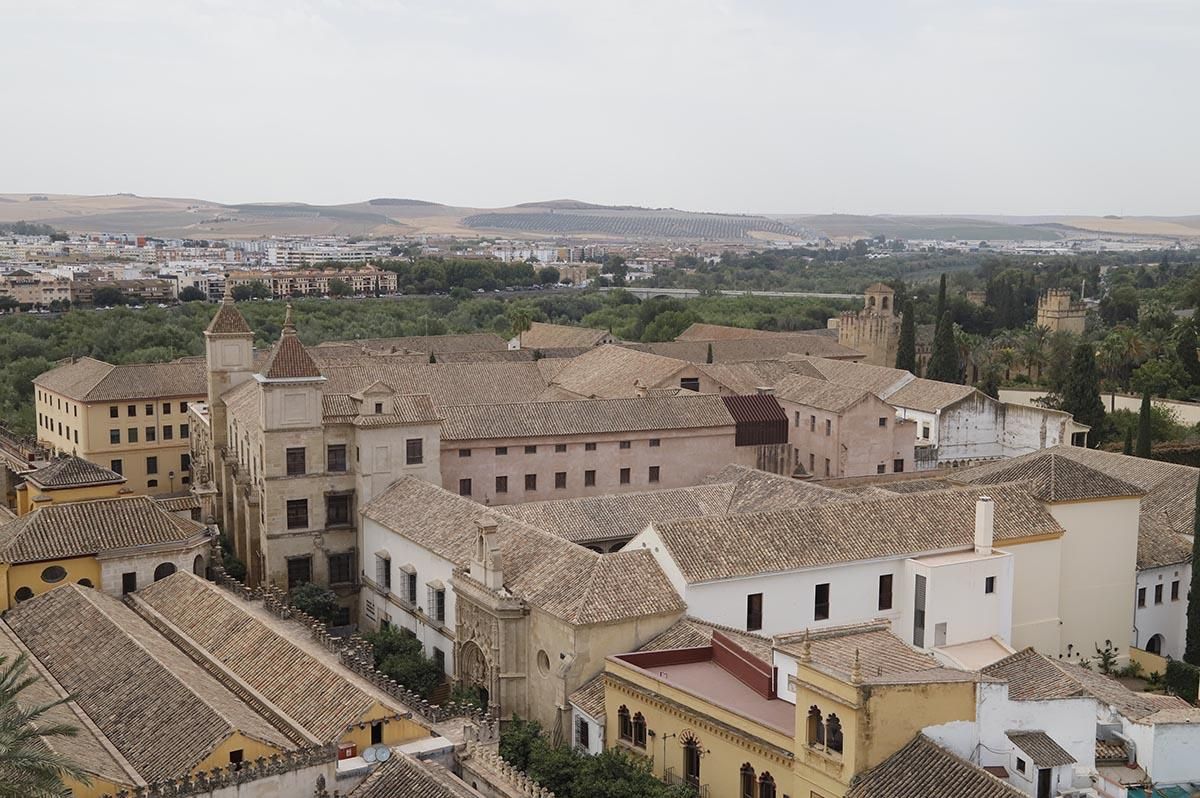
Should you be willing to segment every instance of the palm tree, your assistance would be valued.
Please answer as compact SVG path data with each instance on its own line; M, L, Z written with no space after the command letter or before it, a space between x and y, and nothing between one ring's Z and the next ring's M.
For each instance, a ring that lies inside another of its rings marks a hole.
M1046 351L1050 332L1047 328L1035 325L1024 333L1020 342L1020 347L1021 358L1028 371L1028 375L1031 381L1040 382L1042 369L1047 361Z
M48 711L69 699L62 699L44 705L18 701L19 694L40 679L38 675L27 675L29 665L25 653L14 659L0 655L0 798L61 798L66 792L65 777L85 784L89 781L84 773L48 746L44 738L76 735L77 729L73 726L48 721L45 716Z

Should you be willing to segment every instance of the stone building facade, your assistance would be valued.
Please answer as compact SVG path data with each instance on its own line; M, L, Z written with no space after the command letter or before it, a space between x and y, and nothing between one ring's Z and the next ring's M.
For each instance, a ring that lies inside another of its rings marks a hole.
M1038 302L1036 325L1048 329L1051 333L1064 332L1080 335L1084 332L1086 321L1086 306L1081 302L1074 301L1070 289L1048 289Z
M898 348L901 317L896 311L894 289L882 283L874 283L866 289L863 308L856 312L843 312L838 321L838 343L863 353L865 357L862 362L873 365L894 367Z

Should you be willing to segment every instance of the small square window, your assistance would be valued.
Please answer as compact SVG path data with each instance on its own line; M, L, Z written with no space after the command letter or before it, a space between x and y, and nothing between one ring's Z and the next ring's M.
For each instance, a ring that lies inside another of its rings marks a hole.
M120 444L120 431L117 429L111 429L109 432L110 444Z
M624 450L625 449L631 449L631 441L625 440L620 441L619 448Z
M120 459L114 459L110 461L110 470L119 475L123 474L123 461Z
M996 576L989 576L985 578L985 594L992 594L995 592Z
M163 402L162 405L162 414L171 414L171 402Z
M154 412L154 405L149 403L145 404L145 416L152 416Z
M127 428L127 443L137 443L139 439L139 430L136 428Z
M152 426L149 426L144 429L145 435L145 442L154 442L157 436L156 433L156 428Z
M147 480L147 488L154 488L158 487L158 480L153 478Z
M168 440L172 440L174 436L174 429L172 425L168 424L163 426L162 431L163 435L162 436L164 441Z
M508 453L508 447L495 447L495 455L500 456L506 456Z
M567 472L555 472L555 489L565 489L567 486Z
M463 458L470 457L472 449L467 448L460 448L458 451L458 457Z
M584 444L585 451L596 451L596 443L592 442L588 442Z
M132 417L136 416L136 405L127 405L127 416Z
M885 428L887 425L887 417L880 417L878 420L878 426L881 428Z
M649 439L649 447L654 448L660 447L661 443L660 439L656 438L651 438L653 439Z
M567 450L567 444L555 444L555 450L554 448L555 453L565 453Z
M382 402L375 402L374 405L374 410L375 414L382 414L384 406Z
M119 408L116 406L109 406L109 414L110 418L119 418Z
M524 448L524 454L535 454L537 451L537 445L525 445Z
M877 474L886 474L886 465L882 463L877 465Z
M596 485L596 470L585 470L584 475L584 485L587 487L592 487Z

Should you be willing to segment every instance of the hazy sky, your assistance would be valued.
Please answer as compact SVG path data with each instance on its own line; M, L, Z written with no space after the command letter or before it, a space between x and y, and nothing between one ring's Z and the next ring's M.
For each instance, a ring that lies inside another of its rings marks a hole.
M235 202L281 200L336 203L389 195L484 207L565 196L599 202L747 212L1200 214L1200 0L858 0L0 0L0 192L133 193Z

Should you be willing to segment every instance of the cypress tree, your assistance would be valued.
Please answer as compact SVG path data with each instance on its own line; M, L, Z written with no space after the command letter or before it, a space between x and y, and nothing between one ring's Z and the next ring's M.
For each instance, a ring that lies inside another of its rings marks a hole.
M939 330L940 329L943 317L946 311L947 293L947 276L943 272L940 277L939 289L935 314L935 322Z
M917 370L917 364L915 334L915 323L911 299L907 300L904 305L895 368L906 370L915 374Z
M1200 665L1200 479L1197 480L1196 509L1194 518L1192 560L1192 573L1188 596L1187 621L1184 656L1184 661L1193 665Z
M1089 444L1090 448L1097 448L1103 441L1103 428L1105 420L1105 408L1100 396L1099 381L1094 352L1089 344L1081 343L1076 348L1063 383L1060 405L1060 409L1072 414L1075 420L1090 427Z
M1138 423L1138 431L1135 452L1136 456L1147 459L1151 458L1151 407L1150 396L1148 392L1143 394Z
M945 382L959 382L959 367L953 332L953 324L948 311L942 315L935 334L931 356L926 372L926 378Z
M1134 453L1134 432L1132 426L1127 426L1126 431L1125 440L1123 450L1123 454L1131 457Z
M714 360L713 346L711 342L708 345L707 349L706 364L713 364Z

